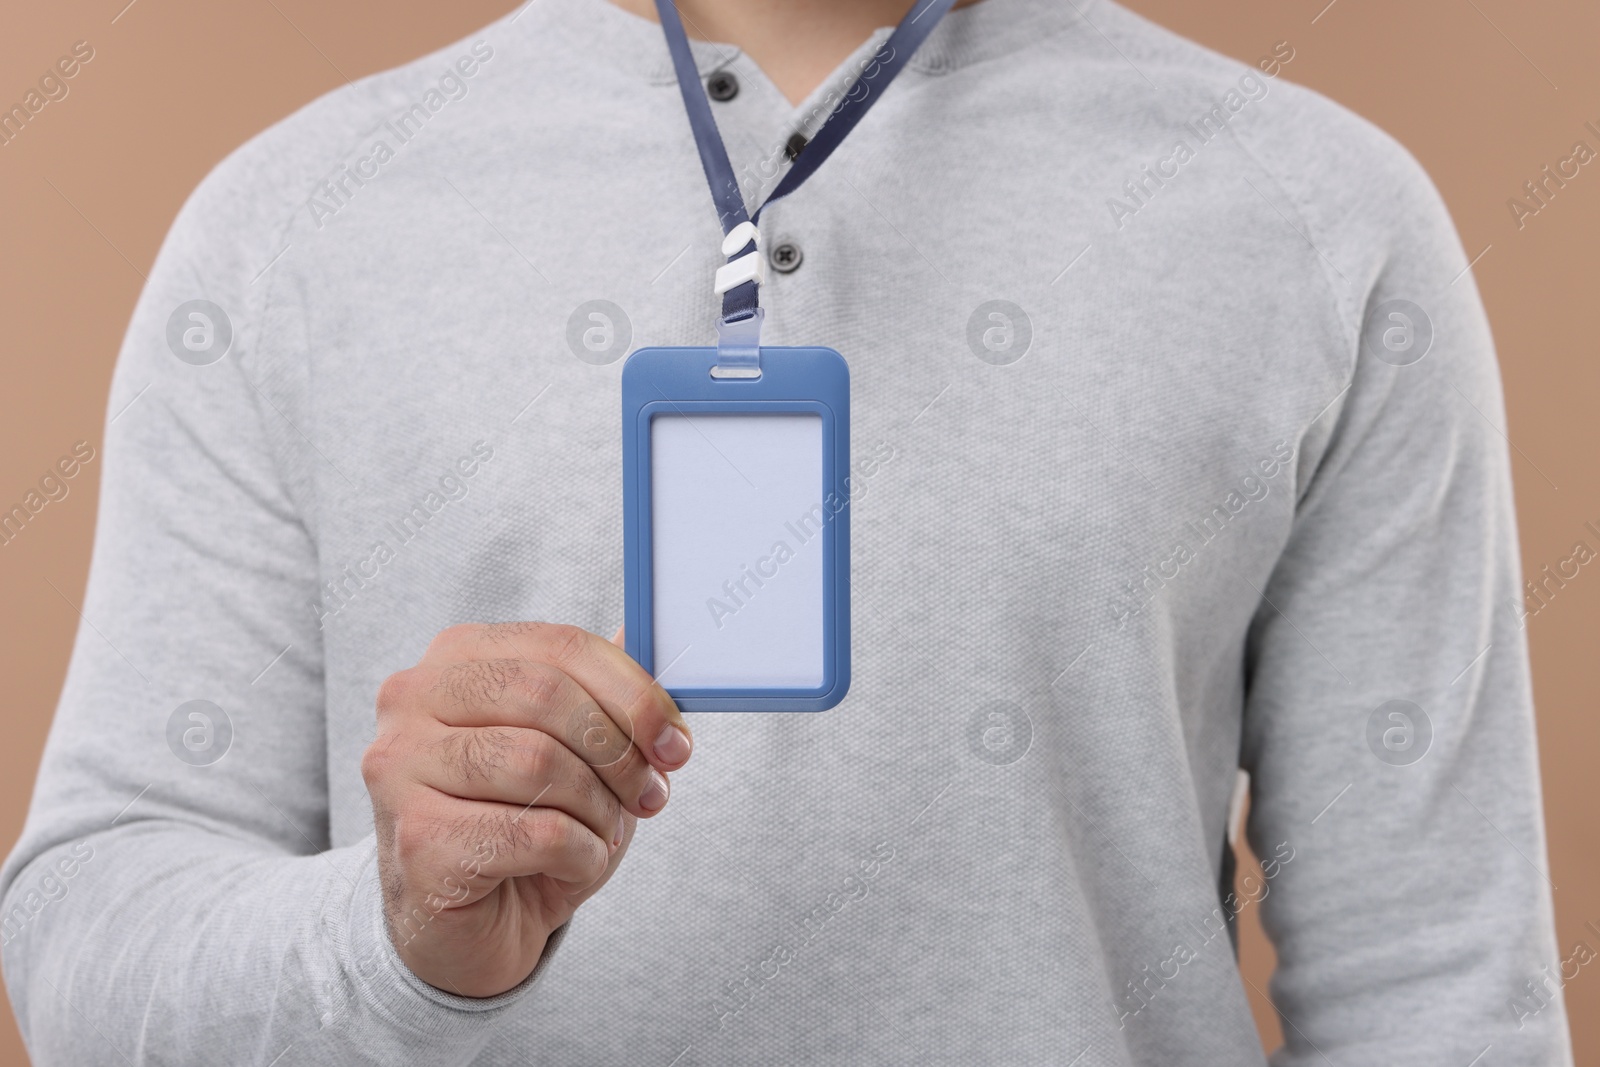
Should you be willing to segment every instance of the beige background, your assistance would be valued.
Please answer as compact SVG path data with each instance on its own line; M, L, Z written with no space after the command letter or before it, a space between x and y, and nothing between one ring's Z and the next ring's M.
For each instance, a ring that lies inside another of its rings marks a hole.
M10 107L80 39L92 44L96 56L0 155L0 338L0 503L9 508L80 438L99 446L110 370L143 276L182 199L226 151L330 88L438 48L514 7L512 0L231 0L54 0L8 8L0 41L0 103ZM1600 161L1590 165L1519 231L1505 202L1582 138L1600 150L1585 121L1600 123L1600 7L1591 0L1404 0L1220 0L1131 0L1130 7L1217 50L1252 63L1285 39L1297 54L1282 76L1320 90L1389 130L1424 162L1451 207L1489 308L1505 375L1525 568L1530 574L1569 555L1579 537L1600 546L1582 524L1600 521L1597 328L1600 324ZM20 828L78 618L95 514L98 460L0 553L0 672L7 700L4 744L0 746L0 843L9 848ZM1530 624L1559 939L1564 956L1580 938L1600 950L1584 921L1600 921L1600 857L1593 828L1600 732L1593 713L1600 674L1600 579L1586 568ZM1567 988L1579 1063L1600 1061L1600 970L1589 966ZM1272 955L1249 908L1242 919L1245 972L1267 1046L1278 1044L1281 1022L1264 996ZM26 1063L9 1011L0 1022L0 1064Z

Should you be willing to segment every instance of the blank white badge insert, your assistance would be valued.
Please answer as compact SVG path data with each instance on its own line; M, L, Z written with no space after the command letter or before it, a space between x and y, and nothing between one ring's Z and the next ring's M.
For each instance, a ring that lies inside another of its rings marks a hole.
M668 688L816 688L824 683L824 559L822 530L825 522L822 418L808 413L657 414L650 422L653 628L658 681Z

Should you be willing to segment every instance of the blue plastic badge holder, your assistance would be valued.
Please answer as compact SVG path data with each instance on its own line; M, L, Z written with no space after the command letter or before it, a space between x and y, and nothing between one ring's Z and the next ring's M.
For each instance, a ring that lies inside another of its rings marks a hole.
M850 686L849 471L849 371L843 356L829 347L759 348L759 364L729 366L730 337L723 337L721 366L718 347L640 349L629 357L622 373L626 650L668 690L683 711L820 711L835 707Z

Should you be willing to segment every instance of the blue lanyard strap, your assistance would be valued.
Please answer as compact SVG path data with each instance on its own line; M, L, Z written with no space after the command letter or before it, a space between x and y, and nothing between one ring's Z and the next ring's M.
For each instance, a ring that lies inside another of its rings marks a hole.
M758 347L762 315L759 303L760 260L755 227L765 207L795 191L816 171L861 120L956 0L918 0L874 55L841 102L799 154L771 194L751 217L747 209L735 174L719 132L674 0L655 0L712 198L726 237L722 248L729 264L718 274L718 290L724 293L719 368L732 368L736 376L755 376L758 372Z

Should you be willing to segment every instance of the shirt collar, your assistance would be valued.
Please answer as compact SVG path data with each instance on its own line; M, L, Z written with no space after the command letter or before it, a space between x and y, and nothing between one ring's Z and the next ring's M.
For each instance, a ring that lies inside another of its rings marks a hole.
M1001 57L1079 25L1097 0L984 0L949 12L922 45L908 67L921 74L943 75L974 63ZM530 0L547 25L559 30L587 53L654 83L672 83L674 73L661 28L656 22L628 13L607 0ZM742 50L732 44L691 39L690 44L701 75L732 64L744 56ZM873 42L881 40L890 30L884 27L873 36Z

